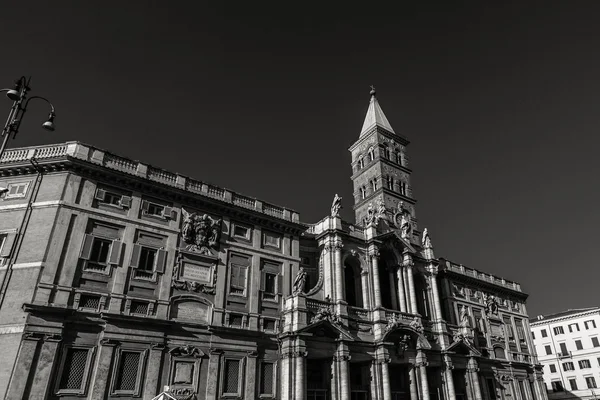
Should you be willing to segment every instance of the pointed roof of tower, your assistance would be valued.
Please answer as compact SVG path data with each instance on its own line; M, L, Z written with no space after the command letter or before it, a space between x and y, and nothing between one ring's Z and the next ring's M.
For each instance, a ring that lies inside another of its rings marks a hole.
M376 93L375 89L372 85L370 90L371 97L370 102L361 131L360 136L361 137L371 129L375 126L379 126L389 131L390 132L395 133L388 120L382 110L376 97Z

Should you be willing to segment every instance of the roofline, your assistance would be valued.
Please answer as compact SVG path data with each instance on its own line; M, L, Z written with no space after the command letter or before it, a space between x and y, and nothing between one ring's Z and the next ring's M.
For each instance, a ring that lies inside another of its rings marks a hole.
M530 326L539 325L544 325L549 322L562 320L576 318L581 316L590 315L596 313L600 313L600 309L599 305L594 307L583 308L575 309L569 309L565 311L553 313L553 314L542 315L535 317L529 318Z

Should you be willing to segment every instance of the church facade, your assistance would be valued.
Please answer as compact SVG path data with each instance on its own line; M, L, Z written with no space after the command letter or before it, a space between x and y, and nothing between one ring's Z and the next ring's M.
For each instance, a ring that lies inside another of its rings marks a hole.
M525 294L517 284L436 256L430 234L417 223L407 152L409 141L392 129L373 91L363 127L356 143L351 146L355 221L343 221L338 213L342 204L350 203L335 195L330 214L317 223L303 223L297 212L76 142L8 150L0 161L0 187L7 188L0 203L0 352L0 397L15 399L148 399L156 397L181 399L440 400L548 400L529 329Z

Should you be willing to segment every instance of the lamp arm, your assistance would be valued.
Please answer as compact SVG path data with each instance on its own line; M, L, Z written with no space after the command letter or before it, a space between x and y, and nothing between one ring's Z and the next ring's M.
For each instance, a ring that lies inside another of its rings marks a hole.
M51 109L51 113L53 114L55 113L55 109L52 103L47 99L43 97L39 96L33 96L29 98L28 98L23 108L24 109L26 109L30 101L35 99L39 99L43 100L50 105Z

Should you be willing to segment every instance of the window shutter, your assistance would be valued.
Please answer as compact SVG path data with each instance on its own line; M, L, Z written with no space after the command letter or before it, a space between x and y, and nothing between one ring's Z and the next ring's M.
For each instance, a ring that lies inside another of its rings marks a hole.
M138 244L134 244L132 254L130 265L133 268L138 268L140 259L141 251L141 246Z
M171 218L172 207L167 207L166 205L163 209L162 214L163 217L167 218Z
M278 274L277 277L277 288L276 288L278 296L279 295L281 295L283 291L283 276L280 274Z
M129 208L131 207L132 198L128 196L122 196L121 199L120 204L122 207Z
M261 291L265 291L266 279L266 273L263 269L261 272L260 290Z
M120 240L116 239L112 241L112 244L109 259L109 263L115 265L121 264L120 263L120 259L122 251L123 244Z
M247 274L248 268L246 267L240 267L239 272L239 286L242 288L246 289L247 285Z
M141 208L144 214L146 214L148 212L149 206L149 202L143 200L141 204Z
M231 265L231 273L230 286L238 286L239 280L238 278L239 274L239 267L235 265Z
M97 189L95 193L95 199L99 200L100 201L104 201L106 193L106 191L101 189Z
M82 246L80 257L81 258L85 260L89 260L90 256L91 256L92 246L94 240L94 236L92 235L87 234L84 236L84 240Z
M166 250L162 249L159 249L157 253L156 269L154 270L158 273L164 273L167 257L168 254Z
M6 234L6 237L2 246L1 252L0 253L0 257L9 257L11 254L14 243L16 238L16 234L14 233L8 233L10 234Z

